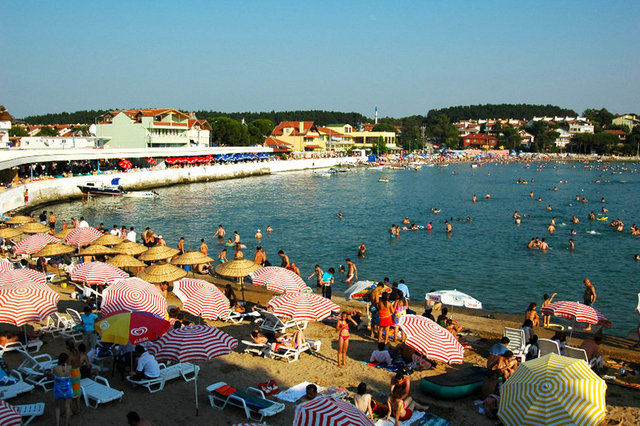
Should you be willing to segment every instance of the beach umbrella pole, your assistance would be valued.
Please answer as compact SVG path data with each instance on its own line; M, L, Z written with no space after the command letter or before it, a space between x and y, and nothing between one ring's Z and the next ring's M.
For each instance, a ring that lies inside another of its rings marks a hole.
M196 366L194 365L195 376L194 383L195 396L196 412L196 416L199 416L199 412L198 393L198 388L197 383L198 373L196 370Z

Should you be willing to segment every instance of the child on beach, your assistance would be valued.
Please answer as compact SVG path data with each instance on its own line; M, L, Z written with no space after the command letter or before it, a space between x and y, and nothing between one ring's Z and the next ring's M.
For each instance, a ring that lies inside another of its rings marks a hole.
M350 336L349 329L349 322L356 326L358 325L351 317L347 312L342 312L340 318L337 323L336 328L338 332L338 349L337 362L339 367L342 367L346 365L346 354L348 349Z
M547 293L543 295L543 301L541 305L541 309L548 305L552 303L553 299L557 294L558 293L553 293L550 297ZM543 313L543 327L549 327L550 323L550 316Z

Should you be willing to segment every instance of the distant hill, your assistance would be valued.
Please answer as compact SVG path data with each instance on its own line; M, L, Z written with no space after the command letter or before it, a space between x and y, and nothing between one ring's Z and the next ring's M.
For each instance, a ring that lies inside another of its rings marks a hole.
M473 119L509 118L529 120L535 116L577 116L578 114L572 110L553 105L508 104L487 104L483 105L456 106L433 110L429 110L429 116L445 113L451 122Z
M210 120L217 117L226 117L240 121L244 118L247 123L259 119L269 119L276 125L282 121L313 121L319 124L324 125L338 123L346 123L353 124L367 122L372 120L359 113L316 110L292 111L250 112L231 112L209 111L202 110L196 112L196 116L201 119L206 119ZM68 113L68 112L28 116L22 119L29 124L43 124L47 125L58 124L90 124L95 123L96 119L114 108L107 110L85 110Z

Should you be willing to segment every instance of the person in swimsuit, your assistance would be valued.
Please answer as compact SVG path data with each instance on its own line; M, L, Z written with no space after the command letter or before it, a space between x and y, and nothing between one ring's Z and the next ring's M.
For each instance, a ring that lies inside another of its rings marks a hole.
M67 340L65 343L69 352L69 358L68 360L71 366L70 377L75 408L75 413L79 412L80 408L81 384L81 367L85 362L88 363L88 360L86 354L81 352L77 349L73 340Z
M223 249L218 256L218 259L219 263L224 263L228 261L226 257L226 255L227 249Z
M283 268L290 269L290 261L288 255L287 256L283 250L279 250L278 253L278 254L281 258L281 267Z
M596 293L595 288L588 278L584 278L584 283L585 288L584 295L584 304L588 306L592 305L596 300ZM589 323L584 330L589 331L591 330L591 326Z
M179 255L185 254L184 241L184 237L181 237L177 245L177 249L179 250ZM144 241L146 242L146 240ZM144 244L146 245L148 244Z
M354 397L354 404L356 407L367 415L367 417L373 420L373 408L375 403L372 399L372 395L367 392L367 387L365 383L360 383L357 388L357 393Z
M319 265L317 264L316 263L314 271L308 278L309 281L312 277L316 276L317 286L319 288L322 286L321 281L321 277L322 279L323 272Z
M550 296L548 294L544 294L543 297L543 301L541 307L542 308L552 303L553 299L557 294L558 293L554 293L552 294L554 295ZM543 327L549 327L550 323L550 318L552 318L548 315L543 314Z
M392 314L393 306L389 300L389 293L384 292L381 297L377 308L378 308L379 321L378 328L378 342L382 342L382 336L383 330L385 335L384 342L387 345L389 338L389 330L393 323Z
M357 326L357 324L350 316L347 312L342 312L340 318L337 323L336 328L338 332L338 347L337 362L339 367L342 367L346 365L346 354L348 349L350 336L349 331L349 321L355 326Z
M209 255L208 254L208 248L207 244L206 244L204 239L201 239L200 252L205 256Z
M328 271L324 272L321 277L320 282L322 286L322 296L328 299L331 299L332 291L332 287L331 287L334 282L334 276L335 272L334 268L329 268Z
M56 401L56 407L55 411L56 415L56 426L60 426L60 417L62 408L64 407L65 413L65 420L64 425L67 426L70 424L71 412L71 401L73 397L73 393L71 379L71 374L72 366L67 364L69 358L67 353L60 353L57 366L53 367L54 382L53 389L54 400Z
M533 302L529 304L529 306L525 313L525 319L530 320L531 320L533 326L539 326L539 317L537 311L537 304Z
M226 233L222 225L220 224L216 232L212 237L213 238L218 238L219 242L221 242L224 240L225 234Z
M358 257L363 258L361 257L365 257L366 247L364 243L362 243L358 248Z
M415 404L410 397L406 398L412 401L408 404L403 397L402 399L403 389L400 387L396 387L392 391L387 403L388 405L388 411L386 419L387 422L392 415L394 417L394 426L399 426L401 421L409 420L412 416Z
M399 323L402 316L406 314L406 310L408 309L408 302L404 296L404 292L400 291L400 295L393 305L393 311L394 333L394 337L393 341L396 342L399 334Z
M353 281L358 279L357 267L356 266L351 260L352 259L347 258L346 261L348 268L347 276L345 281L349 283L353 282Z

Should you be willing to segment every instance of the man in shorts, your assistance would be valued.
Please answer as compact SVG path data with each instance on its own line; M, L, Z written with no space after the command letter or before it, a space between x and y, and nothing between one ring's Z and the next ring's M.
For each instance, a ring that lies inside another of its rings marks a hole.
M348 258L347 257L346 261L348 268L347 276L345 281L349 283L351 283L358 279L357 268L355 264Z

